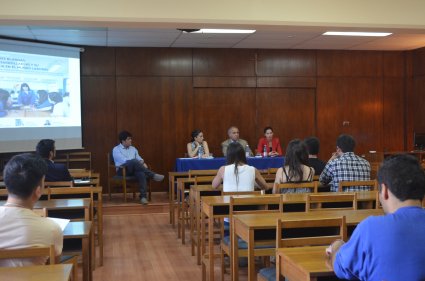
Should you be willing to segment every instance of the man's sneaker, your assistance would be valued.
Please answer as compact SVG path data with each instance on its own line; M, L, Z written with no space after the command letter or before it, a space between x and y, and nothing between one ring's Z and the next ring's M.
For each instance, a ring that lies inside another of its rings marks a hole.
M142 197L140 201L142 205L147 205L148 204L148 200L144 197L143 198Z
M153 179L153 180L158 182L163 181L164 177L164 175L156 174L154 174Z

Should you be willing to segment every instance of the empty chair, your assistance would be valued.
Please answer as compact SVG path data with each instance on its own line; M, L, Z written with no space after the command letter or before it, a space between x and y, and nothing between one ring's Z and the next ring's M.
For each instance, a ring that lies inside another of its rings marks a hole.
M277 221L276 234L276 248L313 246L328 245L338 239L346 241L347 239L347 230L345 217L331 217L329 218L313 219L297 221L286 221L278 219ZM279 279L276 278L276 272L279 272L280 261L276 260L276 268L272 267L260 269L256 279L259 281L283 280L283 278Z
M319 194L308 194L306 200L306 212L312 211L323 210L323 209L330 210L357 210L357 193L335 194L323 194L317 193Z
M338 191L338 192L347 191L352 192L356 191L360 191L377 190L377 181L375 180L369 180L365 181L343 181L339 182Z

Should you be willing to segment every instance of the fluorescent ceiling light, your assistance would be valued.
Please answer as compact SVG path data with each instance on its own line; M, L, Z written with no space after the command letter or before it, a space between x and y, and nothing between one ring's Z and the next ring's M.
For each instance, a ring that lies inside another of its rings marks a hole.
M327 35L346 36L367 36L380 37L384 37L392 34L393 33L375 32L343 32L330 31L323 33L323 35Z
M234 33L232 34L239 33L244 34L249 33L253 33L257 31L255 30L250 30L232 29L200 29L199 31L193 32L191 33Z

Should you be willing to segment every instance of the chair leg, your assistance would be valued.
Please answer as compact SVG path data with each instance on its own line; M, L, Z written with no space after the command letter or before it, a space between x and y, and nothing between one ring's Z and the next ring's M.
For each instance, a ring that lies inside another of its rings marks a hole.
M151 181L149 181L148 184L148 200L151 201L151 191L152 193L151 188Z
M123 187L124 199L125 204L127 201L127 190L126 181L123 181L123 185L122 183Z

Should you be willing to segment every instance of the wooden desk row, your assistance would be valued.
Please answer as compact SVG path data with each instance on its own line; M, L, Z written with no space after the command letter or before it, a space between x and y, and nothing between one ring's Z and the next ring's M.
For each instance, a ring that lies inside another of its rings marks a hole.
M248 243L248 268L249 266L248 280L255 280L254 253L254 242L255 232L258 230L270 232L271 237L275 236L276 226L276 220L279 218L283 220L299 220L324 217L335 217L346 216L347 225L356 225L365 218L371 215L380 215L384 213L381 209L366 209L368 210L336 211L294 212L272 214L254 215L234 215L234 234ZM203 269L203 275L206 274L206 269L208 266L209 280L214 280L214 257L217 255L214 252L214 219L220 219L228 216L229 208L230 196L209 196L202 198L201 235L201 256L203 259L202 265ZM296 194L284 194L284 203L305 203L306 194L300 193ZM358 192L358 201L374 201L376 198L376 192L372 191ZM206 239L206 230L205 225L208 225L208 239ZM274 255L274 249L270 249L268 255ZM208 248L206 248L206 241L208 241ZM237 249L237 242L233 245ZM235 255L231 258L237 259ZM265 195L269 197L274 195Z
M72 264L56 264L52 265L42 265L38 266L18 267L0 267L0 276L7 276L7 281L20 281L24 280L39 281L51 280L60 281L69 281L72 268ZM5 278L1 280L6 280Z

